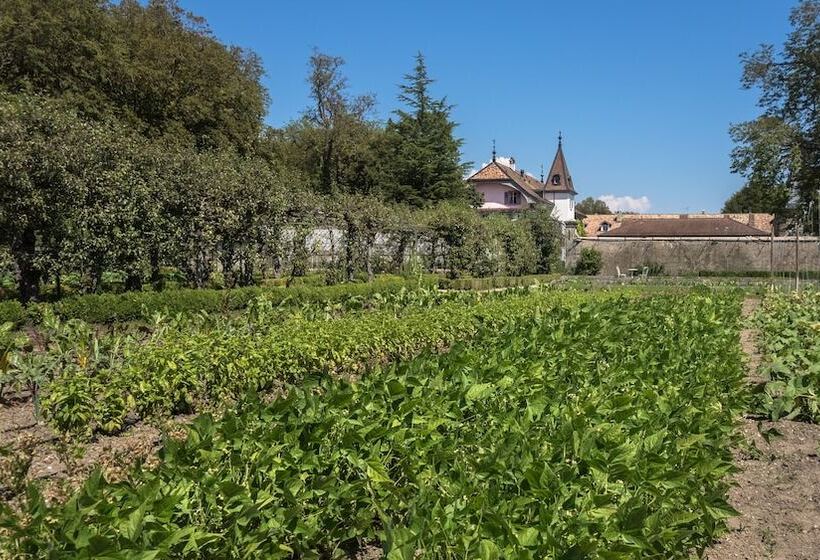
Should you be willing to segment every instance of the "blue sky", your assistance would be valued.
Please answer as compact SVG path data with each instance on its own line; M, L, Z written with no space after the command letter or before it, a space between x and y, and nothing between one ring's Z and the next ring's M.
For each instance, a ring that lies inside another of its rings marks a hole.
M252 49L262 57L267 73L264 80L272 98L267 121L278 127L298 115L309 104L306 81L307 60L313 48L345 58L351 93L374 93L378 99L377 116L385 120L396 106L397 85L412 68L415 52L425 53L437 96L448 96L463 144L464 159L478 165L489 160L492 139L496 139L499 155L514 155L520 166L538 176L540 165L550 166L559 129L563 131L565 152L580 197L611 195L625 209L629 209L628 196L642 201L633 207L657 212L716 211L743 180L729 172L729 124L756 116L756 92L741 90L739 54L762 43L781 44L789 32L788 13L797 0L582 1L514 2L401 1L179 0L183 7L205 17L221 41Z

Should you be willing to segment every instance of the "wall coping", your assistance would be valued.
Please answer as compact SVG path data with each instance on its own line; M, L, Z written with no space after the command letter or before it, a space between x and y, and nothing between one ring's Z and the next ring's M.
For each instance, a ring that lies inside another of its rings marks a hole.
M739 237L733 236L685 237L681 236L673 237L663 237L655 236L651 237L623 236L624 237L613 236L599 237L595 236L574 238L577 241L612 242L635 241L675 241L679 242L686 241L729 241L738 242L742 241L767 242L795 242L796 236L778 236L774 237L768 236L743 236ZM800 242L820 242L820 237L816 236L800 236Z

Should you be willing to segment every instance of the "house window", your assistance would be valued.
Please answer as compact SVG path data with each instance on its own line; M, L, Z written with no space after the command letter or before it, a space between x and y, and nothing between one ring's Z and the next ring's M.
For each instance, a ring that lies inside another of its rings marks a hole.
M606 222L604 222L600 225L599 230L599 231L604 232L606 232L610 230L610 224Z
M519 205L521 202L521 196L519 192L515 191L506 191L504 197L504 201L506 205Z

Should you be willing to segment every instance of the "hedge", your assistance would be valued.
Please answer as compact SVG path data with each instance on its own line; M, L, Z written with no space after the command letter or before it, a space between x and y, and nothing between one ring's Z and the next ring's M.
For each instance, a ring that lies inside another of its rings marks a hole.
M18 323L27 318L37 323L45 308L49 308L62 319L79 319L89 323L109 323L149 319L158 312L170 313L197 312L216 313L243 309L256 297L263 294L276 305L288 302L295 304L339 301L352 297L367 296L377 293L388 293L397 292L404 288L419 286L434 287L437 280L424 277L410 280L395 276L384 276L367 283L348 283L326 286L261 287L257 286L229 289L177 289L158 292L129 292L118 294L91 294L72 296L53 303L38 303L25 308L15 301L0 302L0 322L9 321Z
M507 276L498 276L475 278L468 277L450 280L445 278L439 279L439 285L442 289L465 290L483 290L501 288L530 286L551 281L559 276L555 274L545 274L543 275Z

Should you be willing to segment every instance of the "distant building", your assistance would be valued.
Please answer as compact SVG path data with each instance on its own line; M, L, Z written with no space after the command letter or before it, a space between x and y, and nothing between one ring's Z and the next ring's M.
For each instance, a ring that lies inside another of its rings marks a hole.
M497 157L493 149L492 161L468 178L467 182L475 188L483 202L479 212L518 212L534 206L544 205L552 209L552 215L561 222L571 222L575 220L575 197L576 193L563 152L561 135L559 135L558 147L546 181L543 176L539 179L521 169L517 168L514 158Z
M773 214L760 213L737 214L596 214L583 217L585 237L729 237L762 236L770 235L772 231Z

